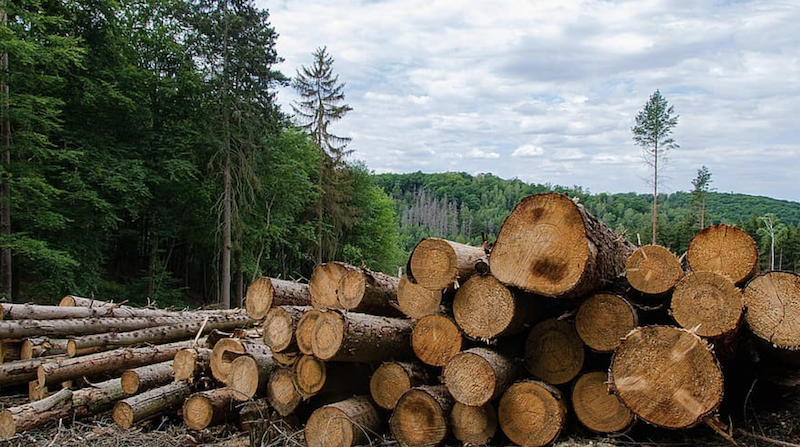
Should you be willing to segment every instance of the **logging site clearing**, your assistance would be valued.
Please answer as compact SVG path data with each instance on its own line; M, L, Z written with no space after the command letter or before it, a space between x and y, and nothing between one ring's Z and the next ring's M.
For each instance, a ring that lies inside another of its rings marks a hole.
M351 447L360 445L418 447L471 445L570 446L799 446L800 436L800 276L795 272L761 270L756 242L740 228L722 224L705 227L694 236L686 253L677 254L660 245L633 245L564 194L550 193L525 196L502 224L495 241L473 246L438 238L425 238L416 245L400 278L342 262L319 263L307 283L261 276L247 287L244 309L177 310L148 308L68 295L56 306L0 302L0 446L274 446Z

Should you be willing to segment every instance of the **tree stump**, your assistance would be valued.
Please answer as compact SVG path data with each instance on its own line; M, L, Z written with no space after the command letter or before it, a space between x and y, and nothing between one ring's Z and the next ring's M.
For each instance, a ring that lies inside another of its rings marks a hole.
M539 312L534 297L512 292L491 275L475 275L470 278L457 290L453 303L453 313L456 322L467 336L479 340L490 340L498 337L514 335L524 331L529 325L539 317Z
M564 427L567 417L567 407L558 390L544 383L531 380L526 380L514 384L505 392L501 398L498 409L498 420L503 433L515 444L526 447L538 447L546 445L555 440Z
M371 362L385 360L391 358L399 359L414 357L409 341L413 327L410 320L355 313L347 313L336 311L329 311L321 314L316 321L312 337L312 346L314 355L324 361Z
M390 276L379 272L375 272L365 268L360 268L356 270L350 270L343 274L339 281L337 292L338 307L345 310L376 315L395 317L403 316L401 312L397 309L395 303L397 299L397 291L399 283L399 278Z
M755 241L742 229L727 225L721 224L705 228L694 236L690 242L687 254L687 260L692 272L710 271L727 277L738 286L759 272L758 251Z
M382 408L388 410L393 410L401 396L406 392L412 388L428 384L430 380L430 375L426 369L418 363L414 362L401 362L393 361L391 362L386 362L379 366L372 375L370 381L370 392L371 396L377 405Z
M369 435L380 431L382 424L382 419L376 409L367 396L358 396L321 407L312 413L307 422L305 430L306 443L308 447L349 447L357 445L370 444L370 439Z
M398 308L408 317L414 319L420 319L425 316L435 314L439 309L442 299L442 291L438 290L431 290L412 282L405 273L401 278L398 287L397 292Z
M701 271L688 274L676 285L672 295L670 312L675 321L682 327L691 330L699 336L717 339L732 339L738 331L744 310L742 291L736 287L728 277L712 272Z
M454 404L450 417L450 423L454 436L460 441L466 445L487 445L496 432L498 424L497 413L492 404L488 403L478 407L468 406L456 401Z
M582 341L592 350L602 353L610 353L617 347L625 336L638 325L638 316L633 306L625 299L616 295L602 293L594 295L582 302L575 316L575 328Z
M538 324L531 330L526 341L524 358L526 367L531 374L548 383L555 385L567 383L577 376L582 369L585 355L584 345L573 324L565 321L554 319L550 319Z
M510 384L516 380L522 371L520 366L513 359L486 348L478 347L459 352L449 360L443 370L443 381L450 393L456 401L470 406L479 407L500 396Z
M453 319L440 315L428 315L419 320L414 326L411 338L411 343L415 356L424 363L431 366L443 366L456 354L461 350L463 339L460 331Z
M634 420L633 413L620 402L616 395L609 392L608 373L604 372L593 371L581 375L576 381L572 391L572 407L580 423L588 429L596 433L604 434L624 431L632 425Z
M260 320L264 319L271 308L275 306L291 305L296 306L309 306L311 303L311 299L308 285L297 282L265 277L260 277L248 286L245 297L245 307L248 316L255 320Z
M448 420L454 401L442 384L437 386L423 386L414 388L403 394L397 403L390 419L390 428L395 437L402 446L416 447L421 446L432 447L438 445L444 441L448 433Z
M657 245L646 245L636 249L626 260L625 271L629 284L636 290L646 295L659 296L669 293L684 274L678 257L667 248Z
M440 292L453 287L456 281L463 282L475 273L475 263L486 256L485 250L481 247L475 247L460 243L437 238L426 238L419 242L412 251L407 267L407 275L411 281L433 291Z
M755 278L747 284L744 290L744 302L746 309L745 320L753 333L760 339L779 349L787 351L797 351L800 347L800 290L800 274L789 272L779 272L775 271L765 273Z

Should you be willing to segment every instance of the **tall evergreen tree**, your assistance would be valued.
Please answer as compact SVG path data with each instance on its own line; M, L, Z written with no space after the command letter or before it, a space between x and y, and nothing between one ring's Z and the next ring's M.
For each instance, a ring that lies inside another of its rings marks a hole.
M697 177L692 182L693 188L692 195L693 199L699 208L700 220L700 231L705 227L705 222L706 200L707 194L710 188L712 174L704 164L697 172Z

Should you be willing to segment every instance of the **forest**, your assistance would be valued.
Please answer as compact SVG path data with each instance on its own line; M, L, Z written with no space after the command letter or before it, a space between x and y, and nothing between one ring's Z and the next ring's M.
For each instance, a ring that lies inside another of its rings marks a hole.
M3 299L19 302L53 303L66 293L141 304L154 301L160 306L240 304L245 286L260 275L306 280L316 263L337 259L396 274L416 242L430 235L476 244L494 237L513 206L525 195L553 190L574 197L617 232L634 242L648 231L651 197L641 194L592 194L577 187L528 184L487 174L446 173L373 174L368 167L347 157L346 138L321 139L301 113L282 110L275 101L276 87L303 84L275 68L281 59L274 46L279 33L269 24L269 13L247 0L219 2L207 0L75 0L9 0L0 26L2 103L2 169L0 173L0 247L3 251ZM722 222L739 225L758 239L766 267L774 238L776 268L796 269L800 261L800 203L710 191L705 198L705 225ZM681 254L700 225L697 193L678 192L661 196L659 242ZM348 109L333 70L333 58L322 48L308 58L314 69L302 73L324 76L341 119ZM297 106L313 117L313 103ZM774 231L764 232L767 219Z

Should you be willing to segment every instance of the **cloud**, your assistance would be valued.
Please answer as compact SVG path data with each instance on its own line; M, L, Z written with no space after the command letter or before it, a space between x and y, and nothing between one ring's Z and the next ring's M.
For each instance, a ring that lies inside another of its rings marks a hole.
M486 152L478 148L474 148L466 155L468 158L481 159L495 159L500 158L500 154L497 152Z
M531 158L540 156L544 154L544 149L538 146L530 144L524 144L526 145L519 146L514 150L511 156L515 158Z

